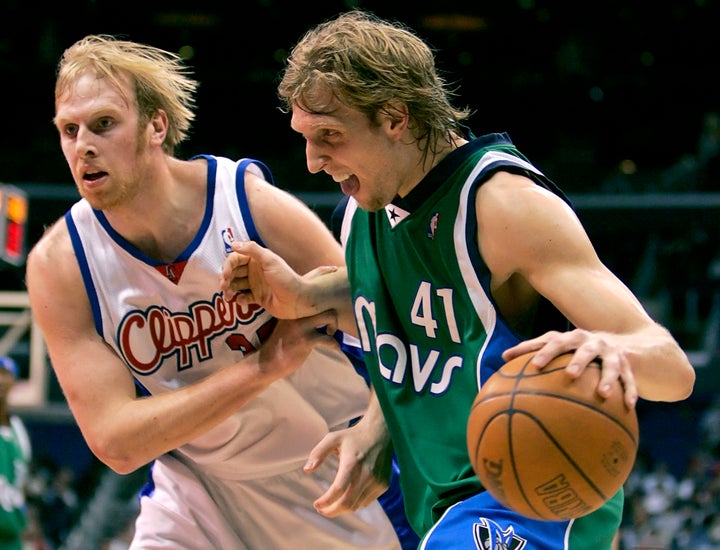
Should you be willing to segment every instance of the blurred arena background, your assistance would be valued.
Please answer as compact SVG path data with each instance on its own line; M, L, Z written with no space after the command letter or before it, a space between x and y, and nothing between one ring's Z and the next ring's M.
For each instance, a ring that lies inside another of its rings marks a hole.
M699 374L695 392L686 402L673 404L640 403L641 445L636 471L629 482L621 548L720 548L720 201L720 86L718 79L720 3L716 0L620 1L597 3L539 0L411 2L251 0L239 3L228 2L69 0L42 7L20 0L0 0L0 104L4 123L0 151L0 355L11 355L21 367L23 379L12 401L28 426L34 447L35 469L30 499L37 529L51 548L122 548L122 538L131 528L137 491L146 472L117 477L96 462L84 444L68 410L44 352L42 336L34 330L24 291L24 254L50 224L77 198L52 125L55 66L64 48L88 33L116 34L181 53L201 83L197 100L197 119L189 139L177 153L183 158L198 153L262 158L273 169L277 184L298 194L326 219L339 194L330 179L306 173L302 139L289 129L289 118L279 111L274 87L288 50L309 26L349 8L360 7L409 24L437 50L439 67L457 92L457 103L476 109L470 124L475 134L505 130L534 162L568 193L605 262L636 291L655 318L670 328L689 353Z

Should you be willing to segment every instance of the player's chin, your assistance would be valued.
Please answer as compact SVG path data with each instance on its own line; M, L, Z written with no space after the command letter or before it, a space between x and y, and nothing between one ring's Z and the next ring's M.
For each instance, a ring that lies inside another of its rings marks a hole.
M389 203L379 198L373 197L367 198L359 194L357 195L353 195L353 197L356 201L361 209L370 212L377 212L383 209L383 208Z

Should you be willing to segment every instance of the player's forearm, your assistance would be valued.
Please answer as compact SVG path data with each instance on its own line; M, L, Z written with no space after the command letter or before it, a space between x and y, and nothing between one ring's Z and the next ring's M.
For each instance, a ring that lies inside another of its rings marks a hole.
M384 416L376 394L371 386L371 394L367 409L363 417L363 421L370 425L378 440L385 439L389 445L390 438L389 434Z
M281 370L273 371L263 367L260 352L248 355L237 364L222 370L197 383L175 391L129 402L124 410L114 415L117 420L111 423L95 422L86 426L85 435L90 446L98 458L117 473L126 474L134 471L161 455L193 440L216 426L251 400L286 372Z
M319 275L311 273L301 278L302 286L298 296L297 309L297 317L309 316L327 310L334 310L337 315L338 328L349 334L358 335L352 308L351 294L346 267L342 266L331 272L325 272Z
M677 401L687 398L692 392L695 380L695 372L687 356L667 329L657 324L653 324L634 334L620 336L625 340L628 357L638 386L639 396L645 399L655 401Z

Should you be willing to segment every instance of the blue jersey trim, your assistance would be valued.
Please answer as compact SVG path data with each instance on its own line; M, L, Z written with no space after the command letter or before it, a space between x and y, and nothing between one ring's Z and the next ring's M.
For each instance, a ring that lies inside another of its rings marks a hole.
M190 258L195 249L198 247L204 236L210 223L213 211L214 197L217 166L217 160L213 157L209 155L198 155L198 157L206 158L208 165L206 199L205 209L202 222L198 231L193 239L185 249L171 262L167 262L155 259L147 255L129 242L111 226L104 213L100 210L93 209L94 215L113 241L131 255L146 264L154 267L185 261Z
M91 276L83 246L78 231L77 227L72 217L70 209L65 215L65 219L75 254L81 273L92 312L93 319L96 331L101 337L104 337L99 303L96 290Z
M238 204L250 239L263 246L266 246L259 234L253 220L245 187L245 172L249 165L254 164L260 168L266 180L270 183L274 185L273 177L269 168L261 162L250 158L245 158L240 161L236 170L236 194L238 198Z

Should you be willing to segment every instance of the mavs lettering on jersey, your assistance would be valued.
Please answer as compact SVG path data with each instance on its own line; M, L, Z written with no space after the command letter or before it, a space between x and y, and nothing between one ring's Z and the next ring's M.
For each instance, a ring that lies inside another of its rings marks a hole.
M367 314L371 324L372 336L375 340L375 346L380 373L386 379L397 384L403 383L406 375L409 355L410 370L414 389L419 393L425 391L428 382L439 364L441 373L439 380L430 384L429 390L431 394L441 394L448 390L454 369L463 367L463 356L453 355L441 360L440 351L436 349L430 350L425 358L420 356L420 346L409 342L407 349L400 337L390 333L377 333L377 322L375 304L362 296L355 299L354 309L359 328L359 333L362 349L366 352L372 351L371 338L366 321ZM411 313L412 323L424 328L428 338L434 338L439 324L432 313L431 302L431 284L423 280L418 287ZM437 296L441 298L446 320L446 326L453 342L461 343L452 305L452 289L443 288L436 291ZM394 357L393 364L386 364L384 358Z

